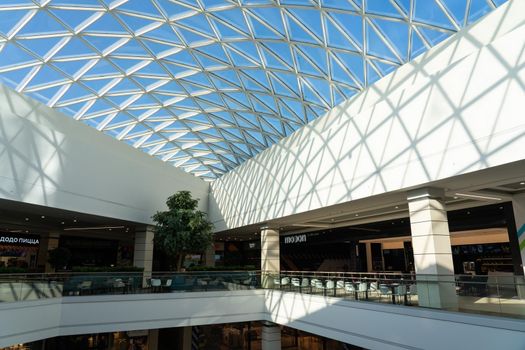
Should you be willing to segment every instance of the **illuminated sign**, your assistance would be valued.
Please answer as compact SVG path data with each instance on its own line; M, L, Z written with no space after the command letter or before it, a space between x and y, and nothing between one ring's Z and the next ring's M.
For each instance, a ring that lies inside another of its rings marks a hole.
M284 243L286 244L305 243L307 240L307 235L305 234L300 234L302 235L285 236L284 239Z
M14 236L0 235L0 244L4 243L5 244L15 244L19 245L23 244L28 245L39 245L39 239L37 238L32 237Z

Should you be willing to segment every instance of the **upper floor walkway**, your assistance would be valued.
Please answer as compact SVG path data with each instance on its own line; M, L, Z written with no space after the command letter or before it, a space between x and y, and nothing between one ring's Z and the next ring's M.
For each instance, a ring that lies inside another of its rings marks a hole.
M452 280L427 276L426 280L405 275L390 275L376 276L353 273L285 273L274 275L252 271L233 272L171 273L154 274L147 284L142 275L134 273L50 275L2 276L1 287L2 292L0 308L0 347L17 343L64 335L211 324L263 320L273 322L367 348L394 349L490 348L523 349L525 345L524 303L519 297L519 278L514 279L512 293L510 280L467 281L464 276L455 276ZM441 283L454 284L459 307L454 311L418 306L425 291L432 291L434 286Z

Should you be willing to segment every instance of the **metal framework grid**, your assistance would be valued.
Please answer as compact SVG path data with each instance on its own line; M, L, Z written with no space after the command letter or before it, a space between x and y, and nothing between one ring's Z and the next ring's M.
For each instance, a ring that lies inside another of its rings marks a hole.
M114 137L204 179L212 180L237 166L369 85L501 4L503 0L116 0L1 0L0 5L0 81Z

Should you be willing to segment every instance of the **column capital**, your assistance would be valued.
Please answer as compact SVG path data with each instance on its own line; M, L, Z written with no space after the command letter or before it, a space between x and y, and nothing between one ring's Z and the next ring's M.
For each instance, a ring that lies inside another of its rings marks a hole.
M440 199L444 198L445 194L444 189L440 188L432 187L425 187L423 188L415 189L407 192L407 200L410 201L427 198Z
M260 226L260 231L269 230L273 230L279 232L280 232L280 230L278 226L274 226L266 224Z

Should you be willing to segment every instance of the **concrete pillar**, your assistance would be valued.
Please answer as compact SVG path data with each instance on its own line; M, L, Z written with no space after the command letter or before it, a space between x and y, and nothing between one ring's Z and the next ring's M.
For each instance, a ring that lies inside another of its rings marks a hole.
M457 299L454 280L454 270L447 215L443 200L444 193L442 189L424 188L408 192L408 200L415 269L416 273L418 301L420 306L457 310Z
M151 277L152 273L153 253L154 226L147 226L142 228L138 228L135 233L135 238L134 251L133 262L134 266L143 268L143 286L146 286L146 279Z
M263 275L261 276L262 280L261 281L263 288L267 288L272 286L273 282L272 274L278 274L280 271L280 256L279 231L276 229L265 227L261 229L261 271Z
M365 243L366 247L366 256L367 268L367 272L372 272L373 270L373 269L372 250L370 241L369 242Z
M41 235L37 263L37 267L44 267L44 272L49 273L54 271L53 267L47 261L49 256L48 253L49 251L58 247L59 243L60 233L58 232L52 232Z
M182 345L181 350L192 350L192 328L191 326L187 326L182 328Z
M158 348L159 330L157 329L150 329L148 332L148 350L157 350Z
M281 334L279 326L270 322L263 321L262 325L261 340L261 350L281 350Z
M215 247L213 243L204 253L204 264L205 266L214 267L215 265Z

